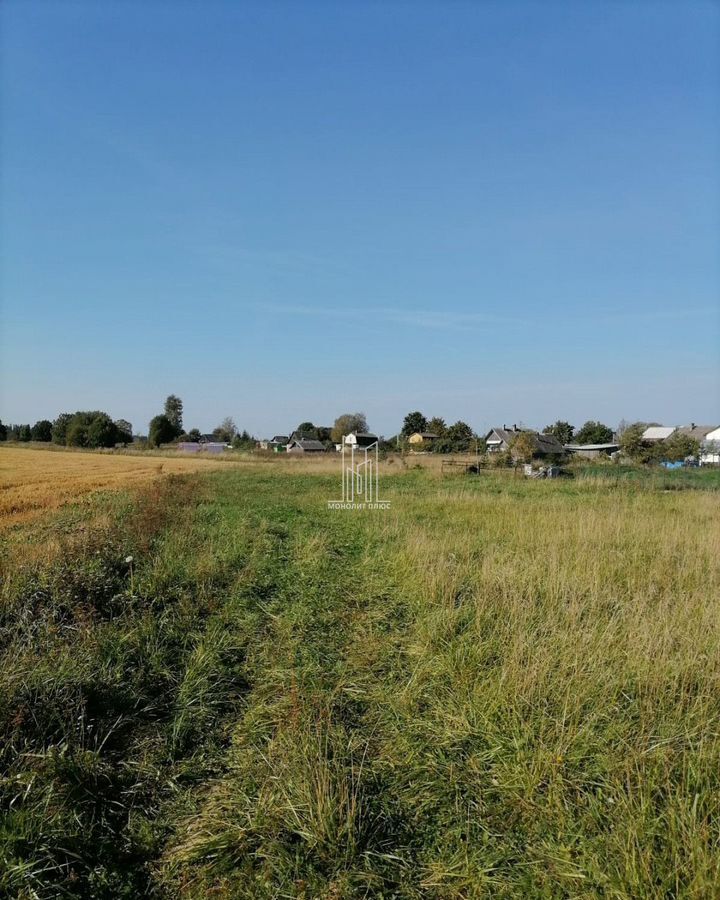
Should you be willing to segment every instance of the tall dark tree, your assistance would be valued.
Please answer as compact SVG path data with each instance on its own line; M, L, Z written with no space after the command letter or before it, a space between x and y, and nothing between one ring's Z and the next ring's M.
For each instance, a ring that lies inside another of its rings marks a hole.
M427 431L427 421L424 415L418 411L414 411L405 416L402 429L402 434L405 436L409 436L417 432L422 432Z
M116 439L116 443L122 443L127 444L132 442L132 424L128 421L123 419L119 419L114 422L117 430Z
M447 425L445 421L442 417L432 417L427 423L427 431L441 438L445 437L447 434Z
M598 421L588 420L574 436L574 442L578 444L596 444L609 443L613 438L613 432L612 428Z
M151 447L158 447L162 444L171 442L176 438L177 434L176 428L166 415L157 415L149 422L149 428L148 441Z
M474 438L474 434L471 427L466 423L460 420L447 428L447 438L452 444L454 450L461 451L469 449L470 445Z
M558 420L552 425L548 425L543 429L543 433L552 435L557 438L562 445L570 443L573 438L574 428L569 422Z
M53 442L63 446L67 444L67 434L69 425L73 417L72 414L66 413L62 413L54 420L52 428L52 438Z
M86 434L87 436L87 447L96 448L112 447L117 441L118 429L108 414L99 413L92 418L88 425Z
M318 432L313 423L308 421L302 423L297 427L296 432L300 437L307 439L318 439Z
M183 405L182 401L178 396L171 394L166 398L164 409L164 415L170 422L175 430L175 436L179 436L183 430Z
M67 446L74 447L86 447L88 443L87 433L88 429L88 423L81 418L74 416L68 427L66 441Z
M22 442L29 442L32 436L31 432L31 428L29 424L26 424L19 426L18 435L18 440Z
M0 419L0 442L7 441L7 437L8 431L7 426L4 425Z
M44 442L50 442L52 439L52 423L48 420L38 420L32 428L31 433L33 441Z

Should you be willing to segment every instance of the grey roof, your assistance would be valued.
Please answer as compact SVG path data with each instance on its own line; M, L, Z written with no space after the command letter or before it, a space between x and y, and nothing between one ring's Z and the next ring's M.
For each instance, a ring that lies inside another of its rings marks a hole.
M595 450L614 450L619 449L619 445L617 442L613 443L583 444L566 444L564 449L571 450L586 450L590 451Z
M720 426L714 425L697 425L693 424L687 426L683 426L678 429L679 432L696 440L703 441L709 433Z
M437 434L429 432L417 432L414 434L418 434L422 439L435 439L439 436Z
M306 439L301 439L299 440L295 440L291 442L291 446L297 446L306 451L316 451L325 450L325 446L320 440Z
M521 433L521 429L509 429L497 427L493 427L486 435L486 441L494 432L500 440L508 444L519 434Z
M276 435L271 439L270 443L279 443L283 444L288 442L289 438L285 435Z
M549 453L563 453L563 447L561 443L554 435L542 433L533 433L538 451Z
M659 440L664 440L671 436L676 430L676 426L650 426L642 433L642 440L646 441Z
M486 442L494 432L499 439L508 446L521 434L525 433L530 435L533 439L536 453L559 454L563 454L563 445L554 435L536 432L531 430L513 429L509 429L496 427L487 433L486 438Z

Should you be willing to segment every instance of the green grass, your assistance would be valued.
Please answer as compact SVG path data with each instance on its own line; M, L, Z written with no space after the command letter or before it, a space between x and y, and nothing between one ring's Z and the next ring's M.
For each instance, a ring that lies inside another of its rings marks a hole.
M2 744L0 892L19 897L619 897L716 896L720 891L719 819L720 807L720 586L717 496L704 473L688 473L694 490L672 491L651 479L620 483L599 477L532 483L502 473L445 479L416 469L383 479L391 511L327 511L324 501L337 495L336 477L263 468L168 480L139 501L109 496L12 535L5 551L0 637L0 740ZM61 549L48 561L27 549L55 532Z

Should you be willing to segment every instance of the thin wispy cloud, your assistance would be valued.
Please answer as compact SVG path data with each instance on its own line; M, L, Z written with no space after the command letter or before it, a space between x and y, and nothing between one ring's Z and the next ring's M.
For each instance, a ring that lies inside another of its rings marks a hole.
M434 330L447 329L483 328L492 325L508 326L522 324L524 319L503 316L490 313L429 310L429 309L408 309L374 306L364 306L360 308L326 307L287 304L258 304L255 308L260 310L292 315L316 317L375 324L380 322L406 325Z
M367 323L367 324L388 323L434 330L452 330L485 329L490 326L516 326L535 327L548 321L544 310L535 315L513 316L484 312L473 312L390 307L384 306L340 307L271 303L255 305L254 309L282 314ZM570 311L563 317L566 322L591 324L595 325L648 324L653 322L674 321L718 316L718 310L708 307L668 310L622 311L608 313L574 314Z

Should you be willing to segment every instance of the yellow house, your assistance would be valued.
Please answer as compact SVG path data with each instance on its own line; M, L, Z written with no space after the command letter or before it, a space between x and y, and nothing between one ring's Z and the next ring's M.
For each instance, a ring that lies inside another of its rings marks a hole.
M428 432L416 432L409 436L408 443L417 449L421 449L425 445L431 444L435 440L437 439L438 435Z

